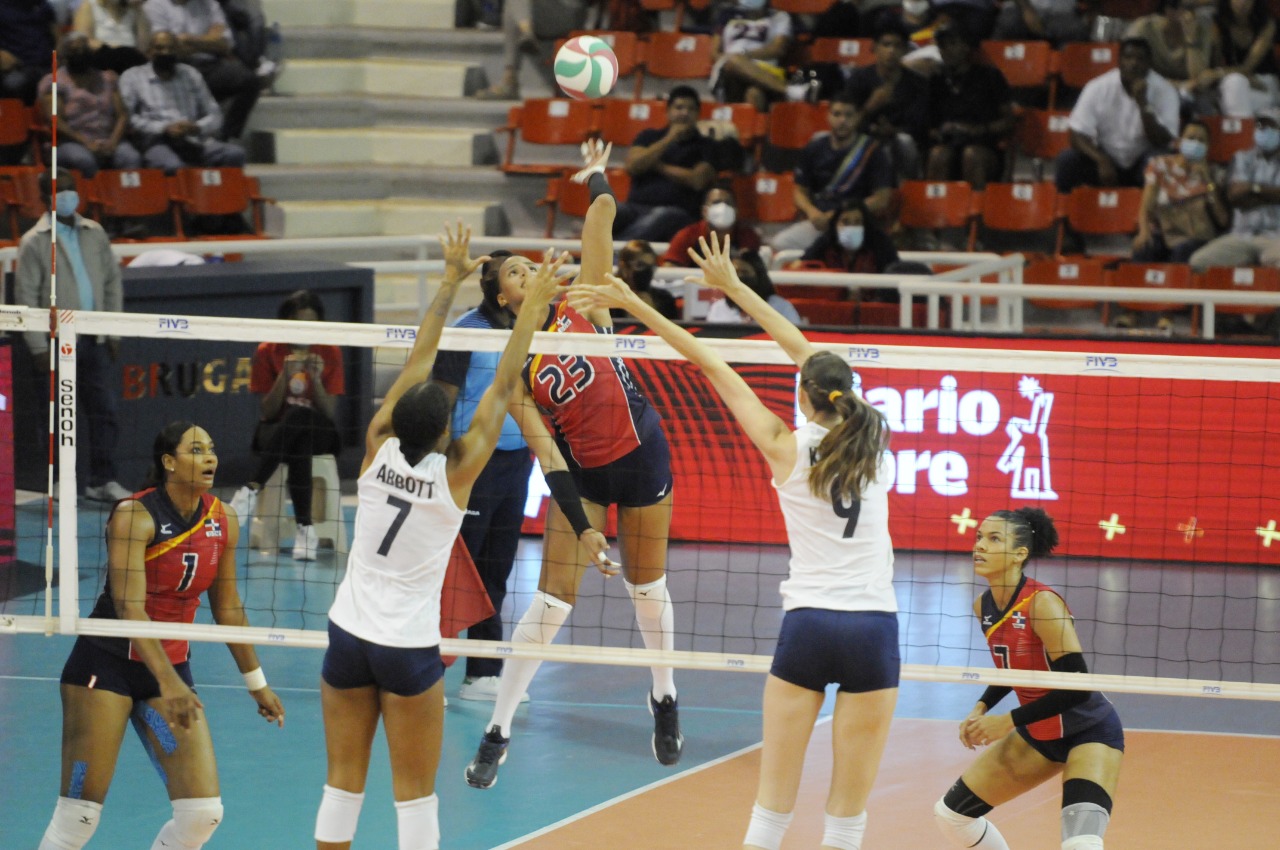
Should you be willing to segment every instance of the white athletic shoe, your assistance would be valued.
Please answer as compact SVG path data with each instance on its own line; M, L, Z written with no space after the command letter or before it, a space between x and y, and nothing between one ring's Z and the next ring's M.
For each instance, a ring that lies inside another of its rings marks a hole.
M113 479L99 486L86 488L85 493L85 498L90 500L114 503L129 497L133 494Z
M246 484L238 489L231 499L228 507L237 517L240 525L243 529L251 520L255 510L258 493Z
M499 676L485 676L473 678L464 678L458 693L459 698L466 700L495 702L497 698L499 681ZM520 703L526 703L530 701L527 692L521 696Z
M295 560L310 561L316 560L319 543L318 533L313 525L298 525L292 555Z

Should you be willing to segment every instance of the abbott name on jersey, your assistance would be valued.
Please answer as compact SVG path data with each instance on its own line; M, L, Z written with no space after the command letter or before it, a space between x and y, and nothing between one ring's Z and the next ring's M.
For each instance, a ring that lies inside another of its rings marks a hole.
M429 499L433 497L434 482L403 475L389 469L386 464L382 464L376 475L377 480L389 486L406 492L412 495L423 497Z

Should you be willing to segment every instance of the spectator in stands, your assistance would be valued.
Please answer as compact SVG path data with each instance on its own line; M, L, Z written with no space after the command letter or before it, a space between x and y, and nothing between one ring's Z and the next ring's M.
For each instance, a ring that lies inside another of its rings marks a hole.
M219 140L218 135L222 125L222 112L200 74L190 66L177 61L177 38L167 31L155 31L152 38L149 51L150 63L130 69L120 78L121 94L129 116L130 132L148 167L164 169L168 173L190 166L242 166L245 162L245 150L233 143Z
M249 116L260 94L262 83L254 72L232 53L234 40L221 6L214 0L147 0L143 8L153 32L165 31L175 36L175 52L178 59L198 71L214 97L223 105L224 115L218 134L219 139L238 139L242 134Z
M1016 125L1011 92L1004 75L996 68L976 61L977 43L969 30L956 25L938 27L935 36L942 60L942 69L930 81L929 109L932 125L930 132L931 147L926 166L926 178L932 180L964 179L980 190L1001 172L1002 160L1000 148Z
M690 267L695 265L688 253L690 249L698 249L700 238L707 239L711 233L717 234L722 242L727 236L734 251L757 252L761 249L761 237L755 228L739 219L736 199L731 189L723 186L713 186L705 195L702 208L702 219L680 230L671 240L667 250L661 258L660 265Z
M35 101L38 83L47 71L57 35L54 9L44 0L0 0L0 98L16 98L31 106Z
M908 35L899 17L883 16L875 29L874 64L853 70L848 80L847 89L857 110L855 125L858 131L869 134L881 142L893 163L898 178L915 179L921 175L920 148L927 136L929 125L929 83L923 76L904 67L902 61L908 47Z
M797 325L801 324L801 318L794 306L786 299L776 293L766 267L758 253L747 253L733 259L734 267L741 281L767 301L770 306L788 320ZM731 299L721 298L710 305L706 319L707 324L752 324L751 318L742 312Z
M1198 0L1159 0L1157 13L1141 17L1134 21L1127 33L1127 37L1145 39L1151 48L1152 70L1175 85L1185 105L1196 114L1208 114L1216 111L1218 86L1226 73L1221 67L1221 56L1214 29L1211 23L1200 18L1194 10Z
M1280 267L1280 108L1270 107L1258 114L1254 148L1236 154L1231 164L1227 197L1233 208L1233 219L1231 232L1211 241L1191 256L1190 264L1197 273L1216 266L1238 267L1260 265Z
M60 164L87 177L93 177L101 167L127 169L140 167L143 158L125 137L128 115L119 91L117 74L93 68L90 41L82 32L73 30L63 37L58 53L60 66L57 113L61 119L59 126L58 154ZM39 83L40 107L48 119L53 113L51 73Z
M664 127L647 129L640 132L629 149L624 166L632 181L627 202L618 205L613 230L614 238L620 240L639 239L666 243L679 230L697 220L704 191L715 181L716 172L711 164L715 155L714 142L699 132L697 125L701 99L692 87L680 84L671 90L667 99L668 124Z
M268 87L279 70L275 61L266 56L268 35L265 19L259 3L252 0L218 0L232 33L234 54L247 67L253 69L262 89Z
M1196 251L1211 240L1229 224L1230 212L1215 181L1208 161L1209 129L1204 123L1192 119L1183 128L1177 152L1153 157L1147 162L1141 215L1133 247L1133 260L1137 262L1187 262Z
M1055 168L1055 180L1058 191L1065 194L1082 185L1111 186L1142 186L1147 159L1154 154L1166 149L1178 132L1180 104L1179 96L1174 86L1151 69L1151 49L1146 40L1133 38L1121 42L1119 67L1089 81L1082 91L1069 119L1071 148L1059 155Z
M126 69L147 63L146 50L149 42L150 25L137 0L83 0L74 16L73 29L89 38L94 67L121 75Z
M1058 46L1066 42L1088 40L1088 22L1079 10L1077 0L1007 0L1000 9L993 37L1000 40L1047 40Z
M63 168L57 169L56 186L47 170L39 174L38 185L47 212L20 240L15 281L15 300L20 306L48 309L50 300L51 250L53 228L57 227L57 304L63 310L121 312L123 300L121 271L102 226L76 212L80 202L75 175ZM129 497L130 491L119 484L115 458L118 438L116 391L112 379L112 364L119 354L119 338L81 334L77 339L76 364L77 401L89 424L79 432L88 437L88 472L78 479L86 485L83 495L89 499L110 502ZM25 333L25 340L43 380L47 384L49 335L46 331Z
M933 0L932 6L940 16L946 16L953 24L966 33L972 43L976 44L991 37L996 21L998 0Z
M679 320L679 312L675 298L669 291L652 286L658 261L656 253L650 243L644 240L630 240L618 251L617 266L617 275L621 279L647 303L668 319ZM630 316L619 308L610 312L616 318L627 318Z
M787 97L786 72L780 63L790 49L792 29L790 16L784 11L770 11L768 0L738 0L737 5L724 9L714 37L711 86L723 102L747 102L762 112L767 111L770 103Z
M1266 0L1218 0L1216 22L1224 67L1224 77L1220 87L1222 114L1232 117L1253 117L1261 110L1280 103L1280 65L1274 52L1278 22L1270 12Z
M519 71L525 53L536 57L540 55L540 39L552 39L561 37L582 26L586 12L584 0L504 0L501 13L501 27L504 38L503 58L504 68L500 84L476 92L474 96L479 99L492 100L519 100Z
M932 270L923 263L901 261L891 237L879 227L860 201L850 201L840 212L828 228L805 252L798 264L802 268L817 268L863 274L930 275ZM866 302L895 303L899 301L898 289L891 287L859 287L857 299Z
M794 173L795 181L794 198L796 207L803 218L776 234L771 243L775 250L803 249L809 246L827 227L839 208L852 198L863 199L872 215L883 219L892 204L895 181L892 162L879 141L856 130L857 110L848 92L842 92L830 102L828 112L829 132L817 133L801 152Z

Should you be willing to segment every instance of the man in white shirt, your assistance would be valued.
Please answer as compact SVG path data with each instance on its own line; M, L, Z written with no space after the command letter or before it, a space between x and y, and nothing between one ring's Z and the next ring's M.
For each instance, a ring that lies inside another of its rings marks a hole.
M1149 44L1143 39L1126 39L1121 44L1118 68L1093 79L1085 86L1069 118L1071 147L1057 158L1055 180L1059 193L1068 193L1079 185L1142 187L1146 161L1152 155L1166 149L1179 132L1180 97L1171 83L1151 70L1151 54Z

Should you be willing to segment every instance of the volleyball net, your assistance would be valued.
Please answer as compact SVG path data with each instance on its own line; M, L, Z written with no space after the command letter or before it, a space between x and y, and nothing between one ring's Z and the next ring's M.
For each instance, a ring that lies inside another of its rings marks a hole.
M820 334L814 338L849 361L857 391L885 415L891 430L891 511L904 678L923 681L1084 686L1111 691L1280 699L1280 468L1270 438L1280 432L1280 373L1272 361L1240 356L1188 356L872 345ZM140 314L64 313L61 318L54 431L59 479L50 558L46 500L17 506L14 563L0 565L0 631L161 637L323 647L328 608L343 574L354 509L354 481L369 416L414 342L413 327ZM313 464L322 547L316 562L291 559L293 527L287 488L260 500L255 520L241 524L238 585L252 628L213 625L205 605L193 626L87 619L105 578L107 505L78 497L95 436L76 377L77 351L86 336L121 339L109 389L118 400L119 439L114 459L126 488L141 488L155 434L172 420L188 420L208 430L218 448L217 492L226 502L257 465L251 447L261 399L250 391L253 355L259 341L340 346L345 384L335 415L344 450ZM787 573L789 551L768 468L699 371L653 335L538 334L532 349L571 378L585 358L619 358L662 417L671 448L674 480L668 571L677 634L674 652L645 651L624 585L588 571L559 644L536 646L448 639L441 647L447 655L527 656L559 661L722 670L767 671L782 617L778 585ZM1031 565L1028 572L1059 591L1072 609L1092 673L1088 676L995 670L971 607L986 585L974 577L970 554L976 525L993 510L1043 506L1055 519L1062 540L1056 554ZM778 415L796 422L796 369L776 345L764 339L708 339ZM524 540L503 615L509 634L536 586L547 495L536 469L526 508ZM500 352L505 332L447 329L442 349ZM48 312L5 307L0 330L47 330ZM460 617L482 591L460 580L447 595L445 618ZM44 580L14 581L19 569ZM19 437L15 451L36 451Z

